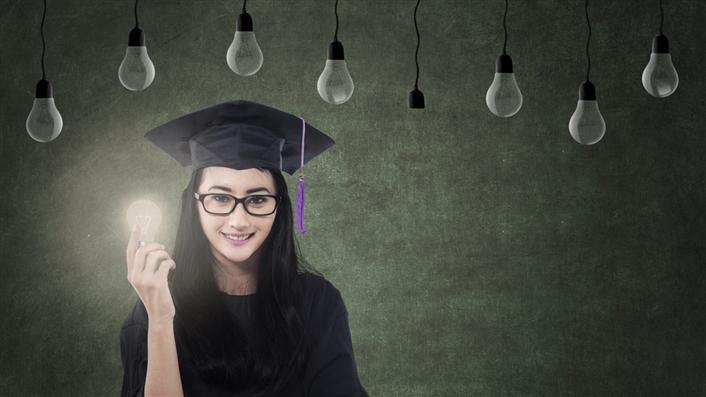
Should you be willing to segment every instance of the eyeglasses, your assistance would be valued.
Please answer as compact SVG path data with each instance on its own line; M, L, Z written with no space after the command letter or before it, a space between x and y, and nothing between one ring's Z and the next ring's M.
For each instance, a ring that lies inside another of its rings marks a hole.
M269 195L252 195L241 198L238 198L232 195L223 193L218 193L200 194L194 191L194 197L200 202L207 213L218 215L228 215L234 211L238 203L242 202L246 211L250 214L256 216L266 216L275 212L281 199L281 196Z

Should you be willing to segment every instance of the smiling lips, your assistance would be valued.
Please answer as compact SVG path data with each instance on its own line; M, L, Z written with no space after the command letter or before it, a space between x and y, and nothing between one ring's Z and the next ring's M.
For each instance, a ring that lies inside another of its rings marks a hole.
M250 239L254 233L237 235L238 234L228 234L220 232L222 233L229 242L232 242L237 244L241 244Z

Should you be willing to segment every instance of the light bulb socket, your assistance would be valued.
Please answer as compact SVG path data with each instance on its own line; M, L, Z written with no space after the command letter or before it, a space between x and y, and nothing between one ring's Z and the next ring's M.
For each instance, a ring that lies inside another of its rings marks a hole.
M425 108L424 97L423 93L419 90L415 88L414 90L410 91L408 98L408 104L409 108L416 109L421 109Z
M253 32L253 21L251 15L246 12L242 12L238 17L236 24L236 31L247 32Z
M502 54L497 58L496 63L496 73L513 73L513 66L512 61L510 56L506 54Z
M328 58L326 59L333 60L344 60L344 51L342 43L337 40L332 42L331 43L328 48Z
M130 31L129 35L129 39L128 46L134 47L138 47L145 46L145 36L143 31L139 27L135 27Z
M36 87L35 98L53 98L53 91L51 83L48 80L42 79L38 81Z
M669 53L669 48L668 41L665 35L661 34L659 34L654 37L652 44L652 53Z
M582 100L596 100L596 90L594 85L589 81L584 81L581 85L579 89L579 99Z

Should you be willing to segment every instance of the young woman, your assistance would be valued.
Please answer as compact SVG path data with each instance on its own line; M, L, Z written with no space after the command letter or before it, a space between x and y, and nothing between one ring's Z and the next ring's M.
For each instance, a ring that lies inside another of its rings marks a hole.
M139 230L132 231L127 248L128 279L139 298L121 329L121 353L124 371L121 396L351 396L368 397L367 392L360 382L352 347L346 307L338 289L317 272L308 270L294 239L292 207L282 170L293 171L291 143L300 155L301 166L334 142L316 140L318 131L288 113L248 101L233 101L193 113L152 130L146 137L178 159L185 159L178 152L188 150L193 171L191 180L182 194L182 204L173 257L156 241L142 246L138 240ZM303 129L307 128L306 144L314 143L311 152L293 143L290 128L293 123ZM272 158L271 144L261 138L269 133L278 150ZM188 141L189 145L173 145L176 140ZM277 131L287 130L283 138L277 138ZM266 148L262 151L253 151L253 147Z

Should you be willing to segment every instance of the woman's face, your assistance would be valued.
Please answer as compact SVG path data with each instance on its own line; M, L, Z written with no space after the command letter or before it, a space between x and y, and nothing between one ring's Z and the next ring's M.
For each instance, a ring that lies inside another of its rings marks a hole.
M212 251L217 260L223 264L241 263L246 262L250 265L256 266L259 261L259 249L270 233L277 211L267 216L255 216L246 212L243 203L239 203L233 212L228 215L215 215L206 212L200 202L196 202L198 209L201 226L210 243ZM253 194L266 194L277 195L272 175L267 171L261 171L255 168L240 170L224 167L213 166L204 168L200 184L197 190L198 194L217 193L226 193L241 198ZM229 242L224 234L249 234L254 233L243 245L235 245Z

